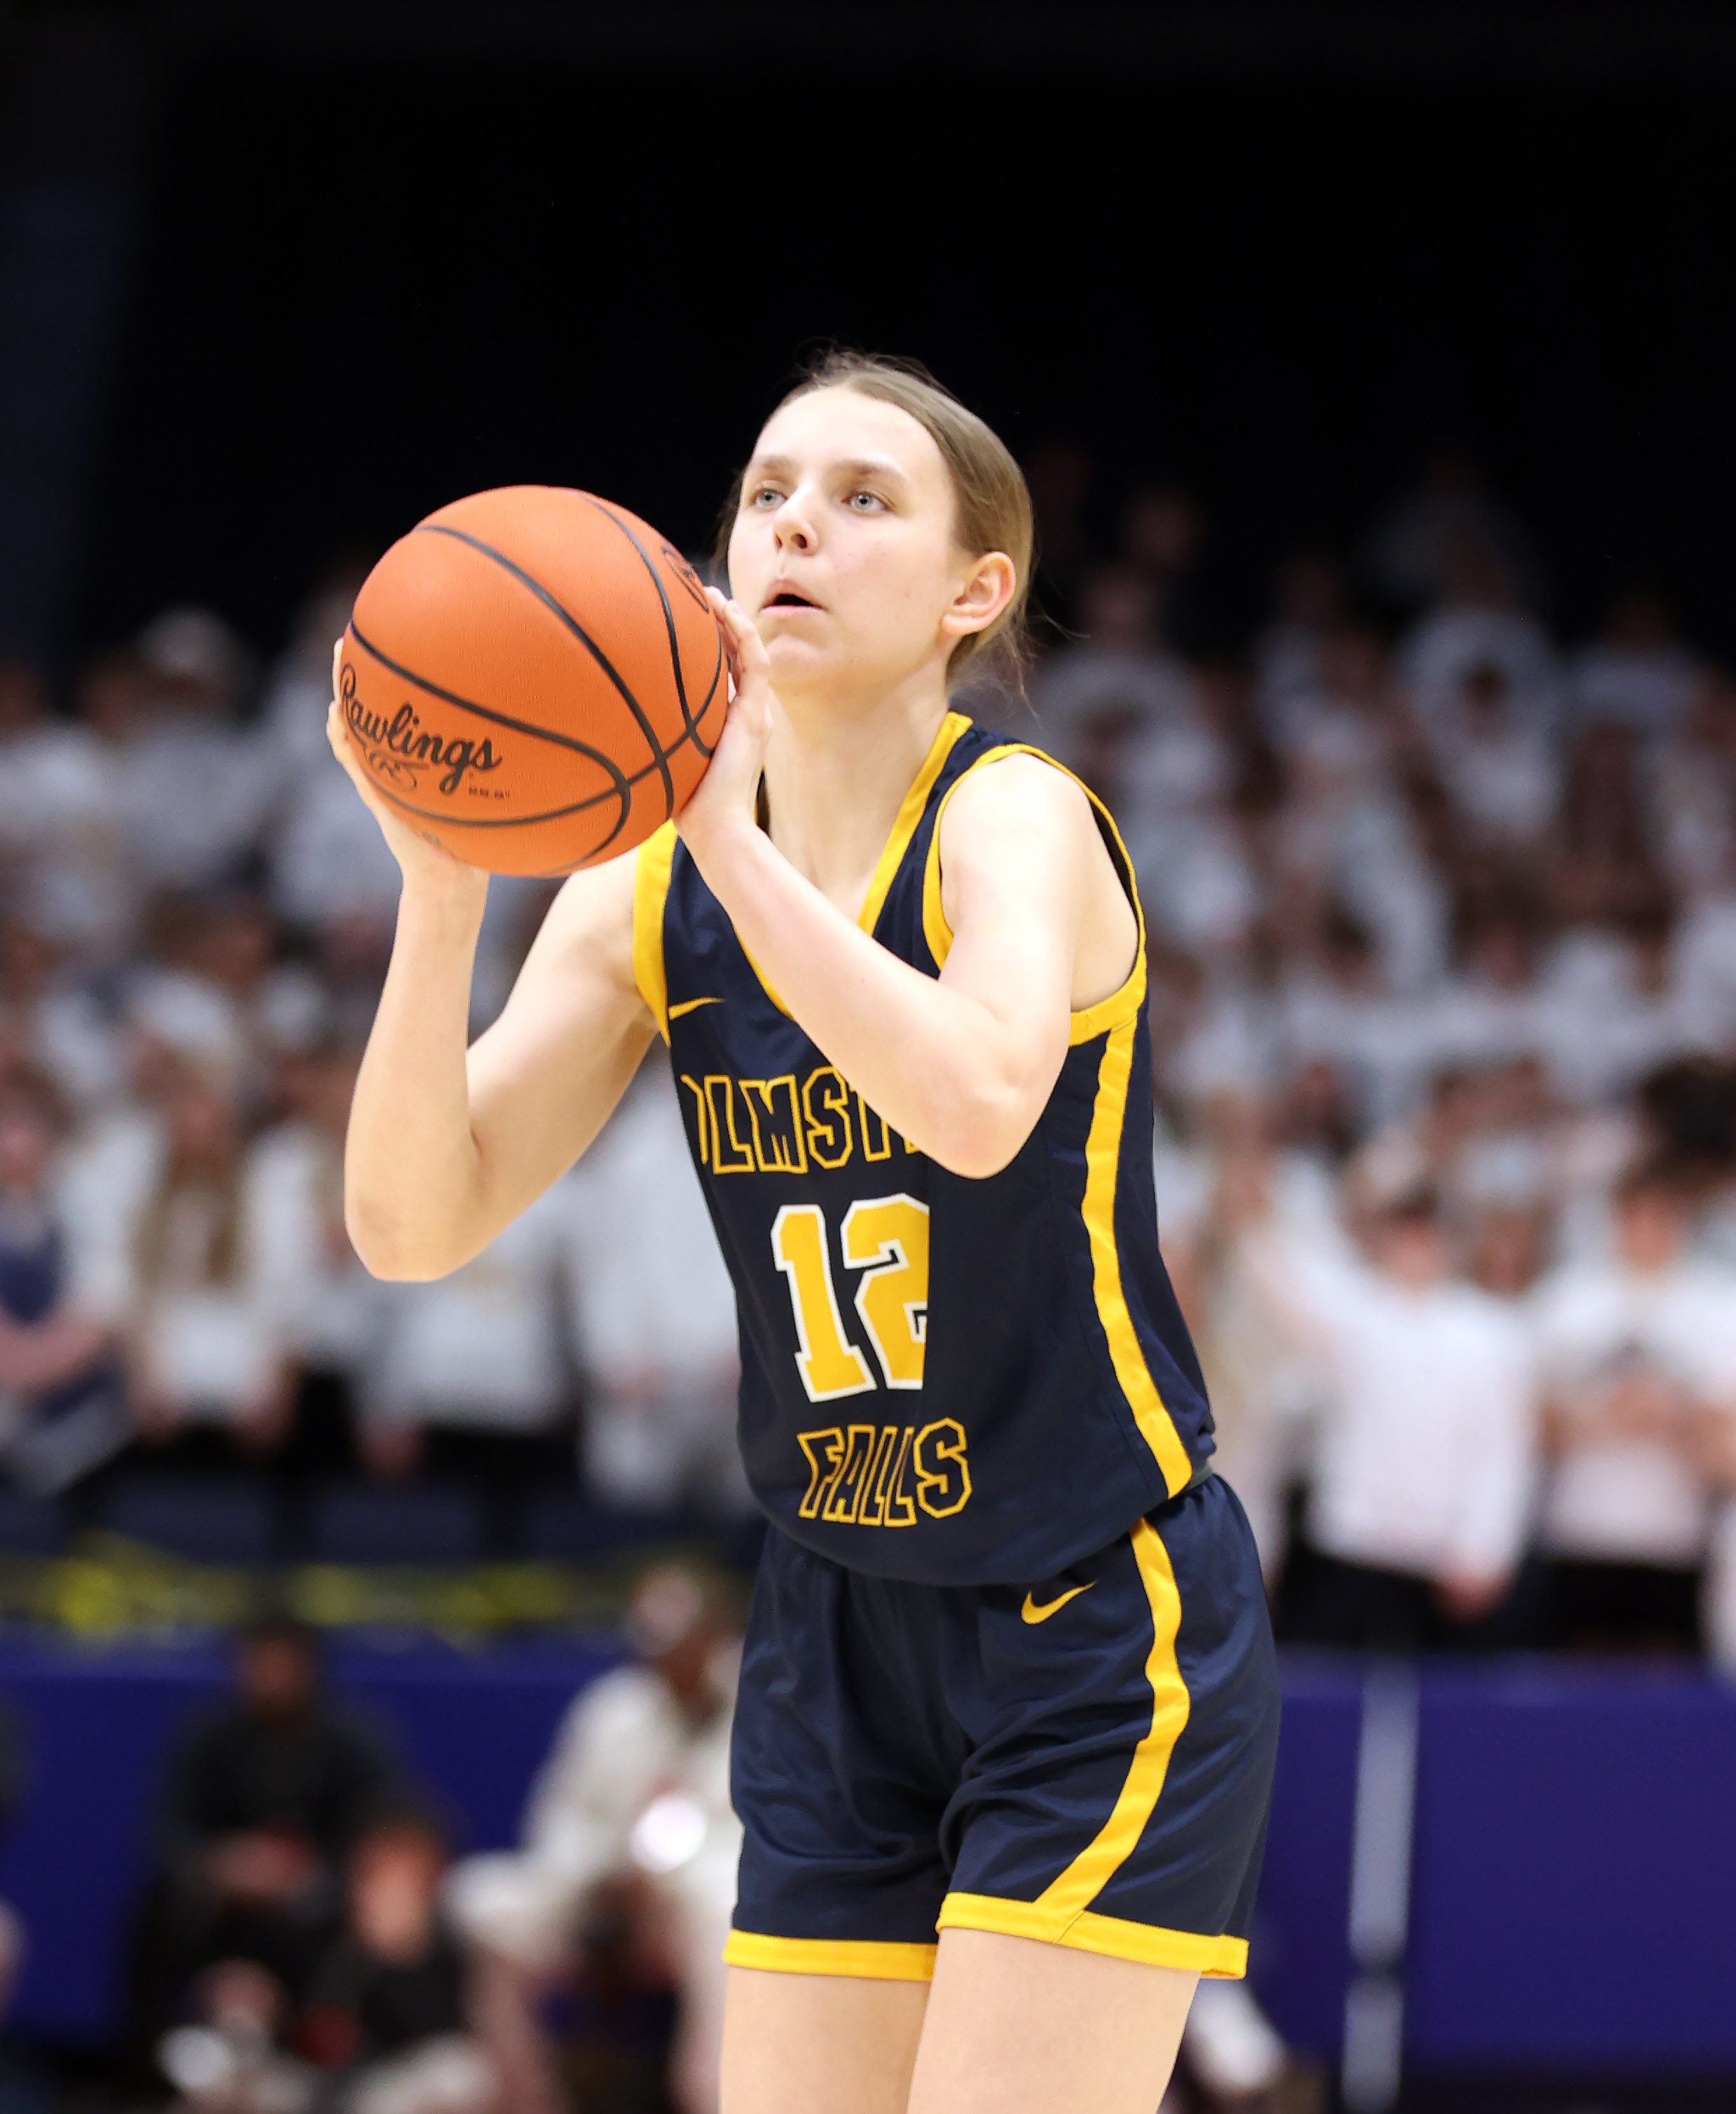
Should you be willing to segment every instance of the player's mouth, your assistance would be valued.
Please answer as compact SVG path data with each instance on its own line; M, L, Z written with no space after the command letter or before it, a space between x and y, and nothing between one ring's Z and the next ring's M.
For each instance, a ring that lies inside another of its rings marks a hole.
M818 610L822 606L793 588L780 588L776 589L762 605L762 613L772 611L790 610Z

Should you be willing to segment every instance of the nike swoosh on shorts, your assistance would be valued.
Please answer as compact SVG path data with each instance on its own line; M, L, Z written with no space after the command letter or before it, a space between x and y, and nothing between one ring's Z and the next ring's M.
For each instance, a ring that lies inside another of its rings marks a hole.
M1028 1591L1021 1610L1022 1618L1026 1624L1037 1624L1047 1620L1073 1598L1090 1589L1093 1581L1069 1589L1051 1602L1041 1606L1035 1603L1032 1595Z

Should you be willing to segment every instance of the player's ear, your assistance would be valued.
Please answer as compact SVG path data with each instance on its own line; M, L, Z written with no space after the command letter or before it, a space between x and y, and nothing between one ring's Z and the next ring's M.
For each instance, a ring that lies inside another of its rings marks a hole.
M1017 570L1011 558L1002 551L990 551L974 560L960 579L956 593L941 623L943 632L957 638L983 630L996 620L1012 600L1017 588Z

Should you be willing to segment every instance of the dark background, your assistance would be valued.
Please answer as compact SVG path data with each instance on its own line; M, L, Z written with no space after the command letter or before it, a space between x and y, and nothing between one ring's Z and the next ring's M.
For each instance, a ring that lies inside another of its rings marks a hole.
M63 600L62 643L118 636L169 600L208 600L269 647L321 562L340 546L376 547L458 492L515 479L581 483L624 500L689 548L706 543L726 480L800 353L827 337L920 355L1023 451L1059 436L1083 442L1102 466L1095 507L1106 529L1118 488L1150 474L1179 477L1207 510L1211 623L1232 638L1258 616L1272 558L1302 538L1344 547L1441 441L1468 447L1530 524L1550 561L1552 619L1570 635L1588 630L1609 592L1638 575L1661 583L1702 640L1736 652L1726 578L1736 461L1736 300L1729 260L1736 10L1603 7L859 10L368 7L162 9L140 58L153 80L129 283Z

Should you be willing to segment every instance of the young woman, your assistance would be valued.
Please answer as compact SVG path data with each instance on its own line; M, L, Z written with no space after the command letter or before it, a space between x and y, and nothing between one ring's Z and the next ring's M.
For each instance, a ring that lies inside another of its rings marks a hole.
M595 1135L656 1033L668 1041L692 1149L739 1297L744 1365L740 1430L750 1479L772 1524L750 1619L734 1745L733 1795L745 1829L722 2060L725 2114L1150 2114L1161 2096L1198 1975L1242 1973L1276 1736L1276 1684L1257 1556L1237 1501L1210 1472L1210 1412L1157 1249L1142 923L1127 859L1106 814L1057 766L949 711L948 687L1020 617L1031 565L1030 503L1017 466L990 430L925 377L892 363L835 355L784 400L760 435L732 516L729 599L712 597L735 656L736 695L707 776L673 829L564 886L499 1022L465 1053L467 986L487 883L375 808L405 876L395 952L355 1101L348 1149L349 1224L361 1256L380 1275L426 1279L455 1269L568 1167Z

